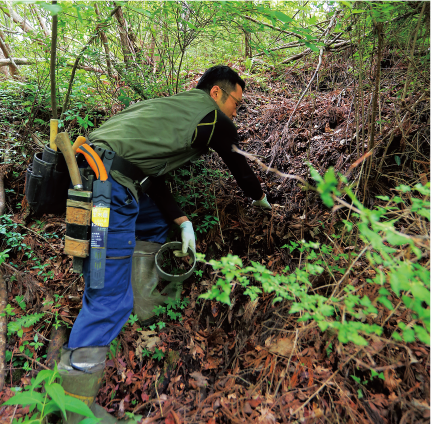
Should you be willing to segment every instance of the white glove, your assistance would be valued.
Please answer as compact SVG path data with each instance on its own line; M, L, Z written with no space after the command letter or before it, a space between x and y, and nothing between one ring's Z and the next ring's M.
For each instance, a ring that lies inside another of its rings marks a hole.
M272 208L272 207L267 200L266 194L265 194L263 199L261 200L254 200L252 204L252 206L259 207L263 209L271 210Z
M182 253L186 255L187 253L188 247L190 247L195 253L196 249L195 236L192 223L190 221L186 221L181 224L180 225L181 230L182 246Z

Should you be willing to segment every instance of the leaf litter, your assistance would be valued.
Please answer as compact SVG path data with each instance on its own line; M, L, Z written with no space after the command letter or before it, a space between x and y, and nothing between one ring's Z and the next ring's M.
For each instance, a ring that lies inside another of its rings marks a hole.
M368 347L339 343L336 334L320 331L315 323L297 322L297 316L288 313L290 306L286 303L272 304L272 296L266 293L253 302L237 287L233 288L231 307L212 301L199 301L198 297L210 288L216 276L210 267L203 265L202 279L194 276L184 283L182 295L191 299L180 322L167 322L164 328L156 331L140 328L138 322L123 328L107 362L105 378L97 400L111 413L121 418L128 412L142 415L141 423L251 423L372 422L379 423L408 422L429 423L429 371L430 356L429 347L418 342L401 343L388 338L398 323L411 321L410 313L401 307L390 313L377 303L378 315L362 319L384 326L384 337L368 336ZM340 79L341 83L315 97L306 97L297 110L286 139L281 144L283 130L300 94L295 70L286 71L282 85L278 74L266 75L270 87L262 89L259 83L251 79L238 117L240 147L266 163L275 158L273 165L281 172L298 175L311 183L307 161L322 173L332 166L339 172L357 178L359 168L351 165L364 154L356 143L352 86L344 83L349 79L346 71L335 62L327 65ZM254 260L276 273L288 266L295 268L299 259L280 247L288 241L306 239L327 242L323 226L333 228L336 219L315 194L304 192L296 181L268 173L251 163L274 207L271 212L250 209L250 200L243 197L233 178L221 178L211 182L220 225L197 237L197 250L207 255L207 259L218 258L230 252L239 255L246 264ZM8 264L2 268L8 280L8 301L18 318L24 314L15 297L24 296L27 313L50 312L50 317L24 330L23 337L11 336L6 349L13 354L6 365L10 377L0 395L2 402L13 395L12 387L29 384L29 378L43 367L51 327L56 316L70 326L78 314L83 290L83 280L71 272L71 259L63 253L64 218L46 214L42 220L51 233L42 239L25 230L37 223L24 206L21 211L9 206L13 221L23 226L20 230L42 264L52 271L52 278L44 281L21 251L15 251L12 260L18 267ZM418 157L410 146L412 138L427 126L423 113L409 117L401 127L393 126L396 81L385 79L381 114L386 120L377 137L374 166L387 175L395 168L395 153L408 151L413 160L402 169L404 181L424 172L418 158L427 146L418 146ZM373 278L375 273L358 262L350 277L350 284L362 287L360 294L375 300L378 295L375 286L365 283L366 278ZM35 359L27 358L31 370L27 375L13 365L25 342L32 342L36 333L44 345L38 349L25 344ZM0 407L0 423L28 414L28 408ZM375 203L375 194L385 194L387 179L371 186L369 194L361 199L367 207ZM324 287L332 283L331 276L325 273L313 282L313 288L325 294ZM217 155L213 153L204 158L208 169L226 169ZM23 180L14 180L9 175L5 183L17 193L23 193ZM393 135L389 157L385 136L389 132ZM143 355L145 351L162 353L159 359ZM335 242L333 246L341 252L349 250ZM413 104L420 98L419 93L408 100ZM371 93L365 92L364 103L370 99Z

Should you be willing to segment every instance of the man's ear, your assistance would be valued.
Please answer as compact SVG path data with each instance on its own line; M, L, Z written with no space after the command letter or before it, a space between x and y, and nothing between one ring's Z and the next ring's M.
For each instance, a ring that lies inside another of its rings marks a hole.
M215 100L217 100L218 94L220 90L220 88L216 85L215 85L211 88L210 92L210 96Z

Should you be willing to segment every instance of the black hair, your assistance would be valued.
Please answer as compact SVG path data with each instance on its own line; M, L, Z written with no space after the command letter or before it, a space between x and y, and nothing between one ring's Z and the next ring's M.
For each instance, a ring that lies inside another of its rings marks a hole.
M240 87L244 90L245 86L245 82L241 78L236 71L225 65L216 65L206 70L200 79L196 87L196 88L201 89L209 94L213 86L217 85L228 93L230 93L236 89L236 84L240 85ZM226 101L228 95L223 91L222 101Z

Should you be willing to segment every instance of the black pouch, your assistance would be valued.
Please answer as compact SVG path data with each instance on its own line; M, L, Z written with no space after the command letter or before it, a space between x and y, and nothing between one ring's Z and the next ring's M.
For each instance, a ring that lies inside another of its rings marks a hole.
M25 193L27 201L32 209L37 214L49 213L58 214L65 212L68 189L70 184L70 178L66 163L63 154L59 151L52 150L47 144L43 151L35 154L33 162L28 168L26 174L26 178Z

